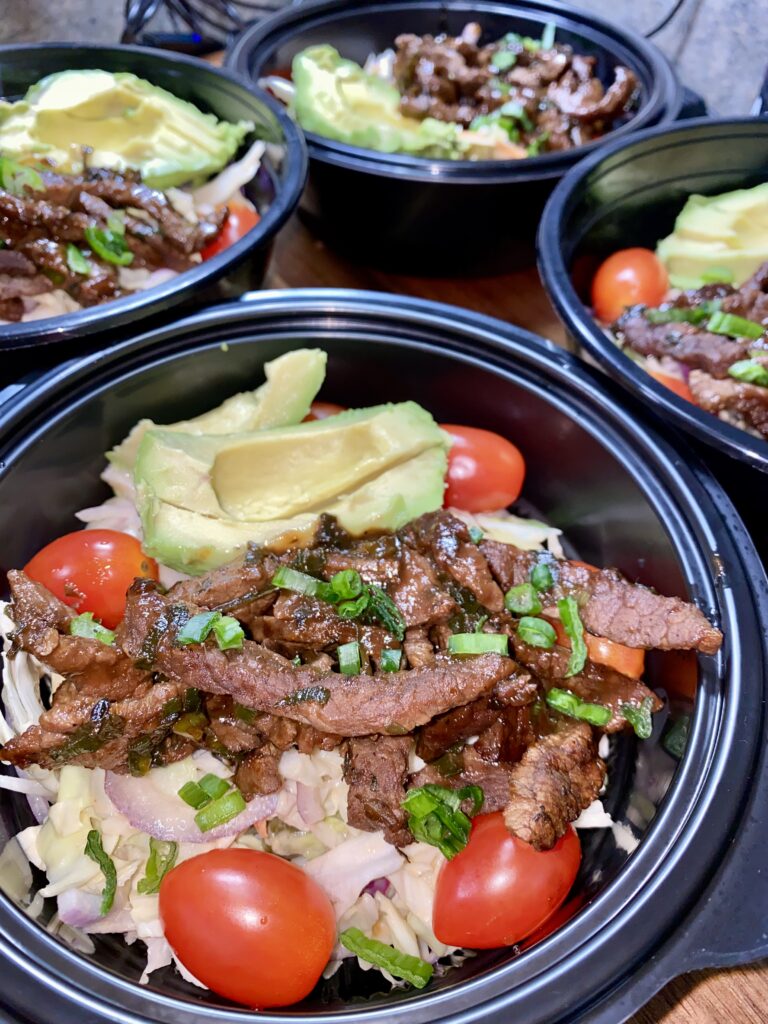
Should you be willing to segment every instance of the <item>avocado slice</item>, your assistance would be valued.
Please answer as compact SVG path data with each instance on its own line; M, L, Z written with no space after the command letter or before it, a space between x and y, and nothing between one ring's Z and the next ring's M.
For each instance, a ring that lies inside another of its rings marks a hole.
M723 274L720 279L738 286L746 281L768 257L768 182L752 188L736 190L714 196L691 195L676 219L673 232L657 244L657 255L667 268L671 285L682 288L697 288Z
M461 155L460 126L430 118L420 120L404 116L399 110L400 94L396 88L378 76L370 74L353 61L345 59L330 45L317 45L306 49L295 56L292 65L292 77L295 89L293 105L298 120L304 130L348 144L389 153L399 152L446 158Z
M138 505L142 520L144 550L165 565L192 575L202 574L229 562L244 553L249 543L281 548L309 543L317 523L317 512L306 512L289 518L255 523L237 521L223 515L213 516L177 506L161 499L142 481L137 485ZM442 506L447 457L446 448L442 442L395 466L349 493L340 496L323 510L336 515L342 525L354 535L373 530L396 530L415 517Z
M199 110L196 106L129 72L109 72L97 69L72 69L49 75L31 87L21 101L0 103L0 152L24 163L47 158L62 172L79 173L83 170L83 150L88 147L90 165L119 171L139 170L146 185L159 190L188 183L200 183L227 166L254 125L250 120L231 124Z
M230 397L218 407L192 419L177 422L163 428L166 432L175 431L196 435L212 435L233 434L300 423L305 417L325 378L327 354L319 349L297 349L265 364L266 382L254 391L240 393ZM156 426L152 420L142 419L131 431L121 444L106 454L109 461L119 467L133 470L140 445L145 434Z

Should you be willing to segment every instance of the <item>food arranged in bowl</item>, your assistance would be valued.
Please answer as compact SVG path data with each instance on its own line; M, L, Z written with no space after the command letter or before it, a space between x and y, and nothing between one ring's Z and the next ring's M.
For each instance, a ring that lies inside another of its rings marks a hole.
M85 935L115 932L147 944L147 973L175 961L185 976L239 1002L260 1008L295 1003L348 957L376 967L390 980L421 988L477 949L513 945L544 927L569 894L580 862L579 817L612 824L602 806L607 738L625 730L647 740L662 701L643 681L645 650L718 651L723 636L694 605L563 555L559 529L506 511L521 493L526 465L513 443L486 430L439 424L414 400L346 410L314 402L325 376L326 356L321 349L295 349L265 365L265 384L195 418L162 427L145 418L109 454L104 477L115 496L78 514L88 529L61 536L9 575L12 601L5 608L3 759L19 769L0 784L27 794L40 821L16 837L26 858L48 876L39 897L57 897L59 925Z
M260 82L289 103L303 129L320 136L368 149L433 158L483 160L515 160L569 150L598 138L630 118L640 90L636 75L620 64L613 71L614 78L607 90L596 72L597 58L579 53L571 45L556 42L556 25L548 22L539 40L510 31L500 39L481 43L483 32L479 24L471 21L458 36L398 34L393 48L369 56L363 67L344 57L332 45L314 45L298 53L292 61L292 85L275 75Z
M27 321L69 313L142 291L167 281L230 246L258 223L259 213L241 190L256 176L266 144L255 140L245 152L245 142L256 126L251 122L227 123L131 73L84 69L59 71L32 85L22 99L0 101L0 323Z
M592 299L596 316L628 356L677 394L728 423L762 438L768 437L768 195L768 183L715 196L690 195L677 218L673 232L659 242L656 253L639 247L616 252L601 265L592 283Z

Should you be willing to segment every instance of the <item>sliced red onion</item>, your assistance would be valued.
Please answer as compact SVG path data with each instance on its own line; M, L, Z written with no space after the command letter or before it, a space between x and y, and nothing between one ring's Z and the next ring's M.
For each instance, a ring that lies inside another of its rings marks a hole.
M50 810L50 803L44 797L33 795L28 795L27 800L31 811L38 824L43 824L48 818Z
M390 886L389 880L386 878L378 878L369 883L362 892L374 895L377 893L386 894Z
M78 889L69 889L57 895L57 905L59 917L62 922L72 927L83 928L96 921L100 918L101 897L97 894L86 893Z
M319 822L326 816L315 788L309 786L301 782L296 782L296 793L297 809L299 814L306 825L310 826Z
M196 811L176 795L171 796L154 784L151 773L142 777L136 777L106 772L105 792L117 809L126 816L134 827L157 839L180 842L205 843L239 834L257 822L273 816L277 807L278 795L253 798L247 805L245 810L228 822L206 832L201 832L194 820Z

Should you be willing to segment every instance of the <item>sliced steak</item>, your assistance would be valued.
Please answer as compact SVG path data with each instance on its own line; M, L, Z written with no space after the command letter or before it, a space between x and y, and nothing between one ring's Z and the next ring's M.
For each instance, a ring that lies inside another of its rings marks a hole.
M413 549L405 548L401 556L398 581L388 588L388 593L403 614L407 626L431 626L451 616L457 608L455 600L440 587L433 565L428 558Z
M768 438L768 388L730 378L717 380L702 371L693 371L689 377L689 386L698 406L715 415L735 418L737 426L742 422L763 436Z
M484 799L481 813L491 813L504 809L508 804L510 795L509 786L512 768L509 764L496 763L484 760L472 746L465 748L457 755L448 771L442 770L437 764L431 764L411 777L411 787L419 787L429 784L446 786L452 789L460 789L471 784L482 788ZM471 801L467 801L466 805L462 804L463 809L468 812Z
M727 312L733 313L762 324L768 324L768 262L761 265L749 280L742 284L738 290L725 299L722 308Z
M718 378L726 378L729 366L748 355L750 342L707 332L695 325L683 322L672 322L664 324L652 324L644 316L641 309L633 307L616 322L613 329L619 339L634 351L643 356L670 357L694 369L701 369Z
M604 781L605 766L597 754L594 736L590 726L581 722L564 722L560 731L541 738L527 750L518 764L511 769L509 779L510 799L504 813L505 823L511 832L538 850L549 850L565 832L571 822L596 799Z
M323 731L346 736L367 735L373 733L406 733L446 710L476 699L514 671L514 662L507 658L489 654L465 661L437 654L434 668L354 676L293 666L288 660L254 642L245 640L242 650L221 651L209 645L173 646L180 620L198 612L196 606L170 605L151 580L136 580L128 592L125 618L121 627L119 641L132 658L148 659L155 670L205 692L229 694L246 707L293 719Z
M615 570L589 570L585 566L550 557L546 559L554 579L554 587L542 596L543 602L555 605L558 599L572 594L579 597L582 623L590 633L634 648L655 649L695 649L708 654L716 653L722 642L722 633L712 626L696 606L679 598L662 596L642 585L630 583ZM540 555L491 541L482 541L481 548L499 582L506 589L529 581L534 567L541 559Z
M283 781L279 772L280 750L267 741L263 746L245 755L238 765L234 778L235 785L248 800L257 795L266 795L277 792L282 786Z
M421 668L434 666L435 652L426 630L420 626L406 630L403 647L409 668Z
M575 71L567 72L560 81L549 86L547 96L565 114L579 122L588 123L603 121L612 121L629 109L632 104L638 85L637 79L633 72L623 66L617 66L614 71L614 80L607 90L603 90L602 84L597 78L587 78Z
M348 804L348 820L350 825L365 831L383 830L388 842L400 847L410 844L413 838L406 824L407 816L402 806L406 791L409 754L413 744L410 737L372 736L348 740L344 766L344 777L349 785Z

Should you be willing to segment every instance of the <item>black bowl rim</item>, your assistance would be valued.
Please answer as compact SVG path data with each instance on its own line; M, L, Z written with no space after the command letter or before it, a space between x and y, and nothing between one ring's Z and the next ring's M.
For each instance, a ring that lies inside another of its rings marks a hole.
M418 181L487 183L550 179L561 176L565 168L610 139L632 132L653 119L675 120L682 108L683 93L673 68L661 51L642 37L592 13L556 0L478 0L471 5L472 13L509 10L536 18L539 13L548 20L571 22L614 45L637 62L642 62L652 71L653 87L647 99L629 121L598 139L571 150L518 160L455 161L379 152L330 140L312 132L305 132L311 158L327 163L381 176ZM253 53L274 36L279 40L292 33L280 29L292 29L316 16L355 7L349 0L314 0L297 6L292 6L244 30L228 50L225 65L233 68L244 77L251 78L249 66ZM438 12L467 7L466 0L377 0L370 4L363 1L356 6L369 12L394 7L434 7Z
M634 147L652 139L663 139L727 129L740 130L754 128L758 125L768 134L768 118L746 116L737 118L695 118L672 127L658 126L638 132L636 136L606 146L575 166L555 188L544 209L537 236L538 265L543 284L560 318L569 332L603 367L613 378L660 415L707 443L752 467L768 473L768 443L728 423L685 400L657 381L622 352L606 337L576 292L563 253L568 218L580 198L579 193L584 182L603 163L624 152L630 161Z
M617 457L655 508L676 549L700 600L711 614L717 605L734 627L720 656L701 664L701 691L687 754L646 837L614 881L595 898L588 913L580 915L518 959L454 989L369 1010L317 1014L305 1019L317 1024L402 1020L405 1007L410 1021L447 1020L463 1023L496 1018L522 999L537 1012L525 1020L550 1021L552 999L561 1013L573 1007L577 987L588 983L605 994L681 922L681 903L689 911L732 834L759 747L764 715L758 666L766 661L766 639L758 624L768 620L768 585L745 530L719 486L695 456L684 457L650 429L640 432L620 390L591 368L527 331L441 304L380 293L354 292L344 289L303 289L287 292L262 292L247 302L219 306L52 370L0 412L0 428L15 452L2 453L7 463L22 455L56 417L112 385L178 354L219 346L219 341L199 337L204 328L246 320L256 327L267 319L267 334L305 337L308 329L332 335L343 327L359 343L391 342L398 326L410 334L402 343L486 368L535 392L573 417L604 445L623 438L623 451ZM17 966L51 987L65 987L80 1009L122 1024L151 1020L176 1021L180 1007L189 1021L243 1024L243 1011L203 1007L146 990L90 963L52 938L2 897L0 901L0 950ZM266 1024L303 1019L290 1012L259 1015ZM518 987L508 987L509 973L524 964ZM717 799L727 791L737 796L732 800ZM721 555L732 570L722 574ZM654 899L654 913L647 913L650 897Z
M278 189L273 203L256 226L234 244L198 266L194 267L155 287L97 306L50 318L0 326L0 353L11 349L81 338L103 330L108 331L151 315L160 307L167 309L182 301L186 294L212 284L245 259L257 248L270 242L298 204L308 174L308 154L303 134L281 105L265 91L228 69L222 69L194 57L140 46L54 42L0 45L0 68L7 55L59 51L64 56L69 52L98 55L113 52L142 56L207 73L228 87L236 87L274 116L283 134L287 166L286 179ZM42 332L49 337L38 338Z

